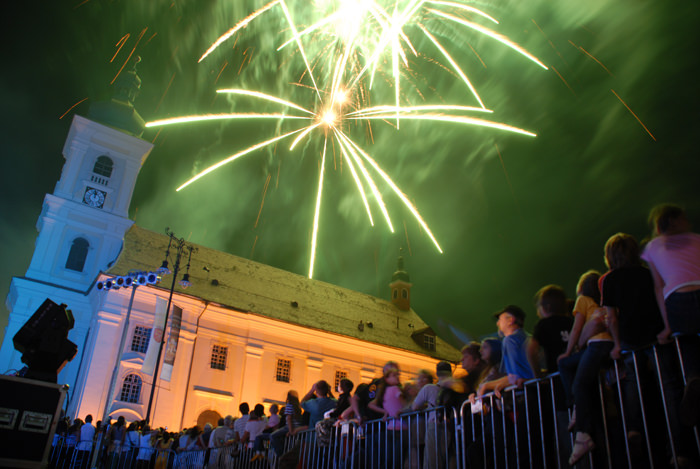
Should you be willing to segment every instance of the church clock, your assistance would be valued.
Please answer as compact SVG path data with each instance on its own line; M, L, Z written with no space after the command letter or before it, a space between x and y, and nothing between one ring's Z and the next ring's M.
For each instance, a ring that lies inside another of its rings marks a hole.
M83 203L91 207L98 208L102 209L105 201L106 192L87 186L83 198Z

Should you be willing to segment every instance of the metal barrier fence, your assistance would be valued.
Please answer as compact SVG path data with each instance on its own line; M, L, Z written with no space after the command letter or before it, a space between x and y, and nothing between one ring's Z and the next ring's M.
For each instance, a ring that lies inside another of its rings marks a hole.
M136 447L132 446L118 447L110 451L100 446L98 441L76 443L70 438L55 436L49 458L49 467L56 469L84 469L96 467L115 469L142 467L146 468L154 466L165 469L174 466L179 453L168 449L158 449L151 447ZM183 467L196 467L191 464Z
M595 410L591 417L594 423L593 439L596 447L578 463L576 467L605 468L700 467L700 440L697 427L684 427L680 421L680 403L687 380L686 367L688 360L700 361L700 356L690 356L680 347L684 336L676 335L672 344L651 346L638 350L624 351L621 360L613 361L599 372ZM460 410L462 422L460 446L464 449L459 468L565 468L574 443L574 434L567 429L571 417L558 372L545 378L528 381L521 389L510 387L503 391L500 398L492 394L485 395L473 413L471 404L467 400ZM691 340L699 340L694 336L685 336Z
M51 454L51 468L88 468L93 460L97 467L112 468L144 467L169 468L237 468L382 469L567 468L573 442L573 434L568 431L570 414L558 372L545 378L528 381L522 388L508 388L498 397L491 393L484 396L474 410L468 400L458 409L440 408L402 414L400 418L370 421L360 426L352 422L316 429L308 429L283 437L283 445L266 444L259 452L240 444L205 450L179 451L124 447L95 455L95 444L56 437ZM687 379L686 366L689 360L700 360L682 353L680 336L671 344L624 352L623 358L600 370L595 403L593 438L596 446L577 466L589 468L683 467L684 460L700 461L700 440L697 427L684 427L679 423L678 406Z
M365 468L369 469L400 468L410 469L456 467L457 459L458 416L455 409L438 408L429 410L402 414L400 418L370 421L360 427L354 423L345 423L332 427L328 438L323 438L316 429L310 429L300 432L289 438L285 447L287 454L299 453L299 464L305 468ZM285 458L282 454L280 463Z

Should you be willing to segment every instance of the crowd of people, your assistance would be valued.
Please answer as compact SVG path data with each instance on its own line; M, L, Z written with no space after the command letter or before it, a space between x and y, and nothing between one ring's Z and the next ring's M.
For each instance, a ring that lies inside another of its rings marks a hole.
M607 272L587 271L580 276L572 309L563 288L549 284L536 292L535 299L539 320L530 339L523 330L525 312L517 306L511 305L496 313L498 330L503 337L501 375L481 380L470 399L473 403L490 390L497 396L508 386L520 387L532 378L559 371L565 401L572 409L568 429L576 434L568 461L572 466L596 447L595 436L600 404L597 390L600 372L614 361L622 358L627 439L633 454L643 454L642 435L646 432L639 388L665 396L668 424L677 455L676 464L695 468L692 429L700 419L700 377L698 372L700 352L700 235L692 232L685 212L678 206L665 204L653 208L649 217L652 237L641 245L633 236L623 233L614 234L605 242L604 253ZM660 376L660 387L652 376ZM664 444L660 438L655 444Z
M622 359L625 383L634 386L653 386L651 375L663 368L663 390L668 403L670 427L681 459L692 460L692 442L688 437L700 418L700 235L693 233L683 209L667 204L653 208L649 219L654 234L642 246L630 234L616 233L604 245L606 272L587 271L581 275L573 302L558 285L547 285L534 294L538 320L531 336L524 331L526 312L519 306L509 305L495 313L498 336L463 346L461 365L465 373L455 377L453 363L439 362L435 370L423 370L403 385L398 363L391 361L384 366L382 376L356 387L348 378L339 381L336 400L330 385L324 380L316 382L300 399L297 390L288 391L283 410L272 404L267 415L261 403L250 412L247 402L239 406L241 417L220 419L217 426L194 427L175 434L164 429L150 429L144 421L127 424L122 416L114 424L92 426L92 417L61 422L57 431L73 451L88 451L92 441L106 435L105 457L139 447L136 464L166 467L153 454L159 448L177 452L209 449L207 459L213 462L219 449L229 446L247 447L255 453L251 461L266 459L265 440L278 457L283 457L287 437L312 428L320 445L332 426L351 421L359 425L372 421L384 421L383 438L394 446L403 444L400 434L407 426L400 416L408 412L442 407L460 409L467 399L473 412L488 412L484 397L492 393L499 398L506 388L518 388L533 379L560 371L562 400L571 411L568 426L575 436L568 462L573 465L597 446L596 416L600 414L597 389L600 372L614 360ZM624 393L629 423L626 436L631 445L640 445L642 405L632 387ZM444 455L435 449L437 432L430 430L440 423L435 412L427 414L422 467L442 466ZM387 450L388 467L403 467L395 455L404 452ZM682 362L678 360L676 340L682 352ZM650 353L656 343L658 361ZM485 464L476 458L475 467Z

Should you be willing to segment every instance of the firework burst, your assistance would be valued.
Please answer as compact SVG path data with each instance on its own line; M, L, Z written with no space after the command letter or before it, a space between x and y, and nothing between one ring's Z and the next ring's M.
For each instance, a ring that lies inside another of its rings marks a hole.
M411 213L440 253L442 248L415 206L381 166L351 135L351 124L369 124L373 121L394 123L398 131L400 121L427 121L458 125L480 126L535 137L534 133L517 127L476 116L490 113L465 73L428 26L430 20L450 21L493 38L546 68L542 63L508 39L472 21L472 15L497 23L491 16L464 3L441 1L412 0L403 4L383 5L371 0L339 1L318 9L318 19L304 27L298 26L285 0L274 0L246 17L215 41L199 60L203 60L221 45L260 16L277 8L281 10L291 36L278 47L279 52L295 44L294 54L301 56L305 69L302 79L291 85L307 89L308 102L305 106L291 100L254 90L231 88L216 91L244 104L259 102L280 106L280 112L243 112L184 116L148 122L147 127L221 120L264 120L277 122L279 131L276 135L237 152L198 173L178 187L179 191L225 165L256 151L285 140L289 142L291 151L306 139L316 139L322 147L311 244L308 277L313 276L325 176L326 155L330 145L337 150L349 170L364 206L370 225L374 225L372 206L378 207L390 231L395 231L379 186L388 187ZM407 55L419 56L411 36L417 32L423 35L449 64L449 70L466 84L475 100L475 106L455 104L412 104L401 92L401 67L408 68ZM366 99L360 99L371 94L375 75L390 61L395 103L390 105L365 106Z

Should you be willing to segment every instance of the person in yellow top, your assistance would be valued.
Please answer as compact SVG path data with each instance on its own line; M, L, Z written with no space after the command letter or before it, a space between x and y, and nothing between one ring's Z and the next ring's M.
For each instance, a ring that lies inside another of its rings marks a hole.
M595 406L600 404L596 399L597 393L598 373L604 363L609 360L610 354L614 346L614 341L607 329L604 314L605 309L600 308L600 294L599 285L600 273L591 270L581 275L577 287L577 297L574 309L574 324L570 333L566 351L558 358L560 377L567 396L567 404L575 406L568 430L576 430L576 437L569 464L573 465L596 446L591 436L594 425L593 418L601 412L595 412Z

